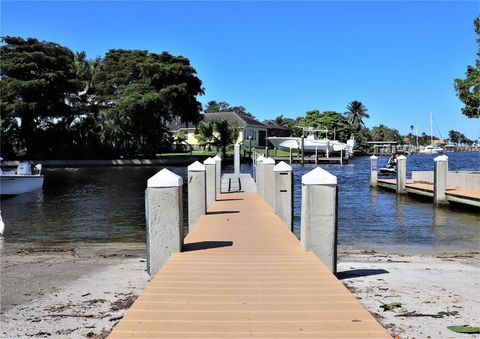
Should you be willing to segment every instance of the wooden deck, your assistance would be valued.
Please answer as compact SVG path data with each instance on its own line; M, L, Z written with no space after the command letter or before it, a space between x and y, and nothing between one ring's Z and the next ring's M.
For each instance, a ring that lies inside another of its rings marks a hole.
M447 187L445 194L446 194L447 201L451 201L457 203L473 206L480 207L480 191L463 188L453 187ZM407 179L405 187L407 192L413 194L421 195L433 198L434 193L434 189L433 184L428 183L414 182L410 179ZM383 187L395 190L396 188L396 179L378 179L377 183L381 187Z
M314 254L301 249L298 239L290 232L288 228L257 193L231 193L220 195L219 200L212 205L208 214L201 217L185 240L185 252L173 254L165 265L156 275L112 332L109 338L320 338L391 338L386 331L359 303Z

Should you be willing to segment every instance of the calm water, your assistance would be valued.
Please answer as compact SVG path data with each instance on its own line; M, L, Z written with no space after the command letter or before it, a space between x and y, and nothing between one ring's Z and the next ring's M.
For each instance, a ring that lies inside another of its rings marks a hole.
M43 192L22 195L2 200L2 216L7 226L6 243L64 244L71 242L113 242L118 241L145 242L144 195L146 180L160 169L156 167L106 167L102 168L80 168L46 169ZM480 216L477 212L446 208L434 208L431 203L381 190L371 190L368 185L369 177L369 157L356 157L347 165L327 165L321 166L338 177L339 189L339 244L341 249L369 249L412 252L433 251L478 250L480 243ZM448 153L450 170L480 170L480 153ZM301 190L300 177L314 167L295 165L295 233L299 235ZM425 155L408 156L407 165L410 176L410 170L433 170L433 156ZM185 177L187 168L171 168L171 170ZM242 171L251 171L250 166L243 166ZM381 158L379 164L386 162L386 158Z

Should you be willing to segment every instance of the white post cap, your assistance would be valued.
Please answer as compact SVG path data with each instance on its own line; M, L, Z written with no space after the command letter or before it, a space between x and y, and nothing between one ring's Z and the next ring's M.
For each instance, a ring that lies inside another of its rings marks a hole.
M377 156L374 155L370 156L371 161L372 160L374 160L378 159Z
M275 161L271 158L267 157L269 158L264 158L263 160L263 164L266 165L273 165L271 164L275 165Z
M403 155L401 155L397 157L397 160L406 160L407 158Z
M325 170L319 167L316 167L316 168L302 176L302 181L301 179L302 184L307 185L336 185L337 183L337 177L331 174Z
M257 157L257 162L260 161L262 161L263 162L265 158L265 157L261 155Z
M205 171L205 166L198 161L195 161L195 162L188 166L187 169L190 172L198 172Z
M274 166L273 170L276 172L290 172L292 171L292 167L283 161L280 162Z
M169 170L164 168L153 176L147 180L147 187L150 188L174 187L177 187L183 185L183 180L181 176L177 175Z
M222 159L218 154L216 155L212 158L216 161L221 161Z
M210 158L205 159L203 163L205 165L215 165L215 160L213 158L209 157Z
M448 156L444 155L439 155L441 156L438 156L435 158L434 159L435 162L440 161L444 161L444 162L448 161Z

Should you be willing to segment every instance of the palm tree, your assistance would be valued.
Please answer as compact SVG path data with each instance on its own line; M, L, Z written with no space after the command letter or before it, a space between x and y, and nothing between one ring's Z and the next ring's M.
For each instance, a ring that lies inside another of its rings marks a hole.
M226 156L226 150L229 145L235 144L238 138L239 134L239 129L236 124L230 125L227 120L223 119L224 120L215 121L214 128L215 132L214 139L214 143L222 152L224 159Z
M208 150L211 150L211 146L214 142L214 124L211 122L201 121L196 128L194 133L195 137L199 142L199 145L203 147L207 147Z
M347 111L344 114L347 118L350 124L354 129L354 130L359 131L364 125L363 119L365 118L369 118L368 111L368 109L359 101L354 101L350 102L347 107Z

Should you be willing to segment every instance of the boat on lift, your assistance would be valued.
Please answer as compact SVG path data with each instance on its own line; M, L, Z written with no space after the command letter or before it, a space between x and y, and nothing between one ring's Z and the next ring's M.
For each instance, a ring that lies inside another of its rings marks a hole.
M419 153L422 154L440 154L444 152L444 150L440 147L434 143L433 139L432 120L432 113L430 113L430 128L431 144L424 147L423 149L419 150Z
M306 131L307 136L303 138L303 150L310 153L316 151L322 153L339 152L343 151L348 157L352 156L355 146L355 140L353 136L345 143L335 140L331 140L327 138L328 130L320 130L312 128L304 128L304 134ZM268 137L267 139L272 145L278 149L289 151L293 149L302 149L302 137L273 137ZM317 132L325 132L325 138L318 139L316 135Z
M41 173L42 169L42 165L38 164L35 166L33 171L30 163L26 162L20 162L16 170L4 172L0 168L0 195L16 195L28 192L39 190L43 188L44 177ZM0 158L0 162L4 159Z

